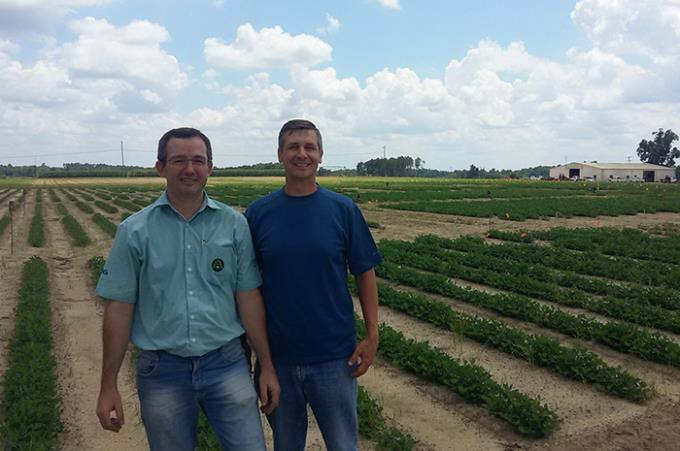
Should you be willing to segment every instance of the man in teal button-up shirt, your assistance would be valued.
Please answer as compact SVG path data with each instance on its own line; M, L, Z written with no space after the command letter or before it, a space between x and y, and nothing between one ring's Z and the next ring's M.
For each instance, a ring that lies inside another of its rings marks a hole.
M193 449L199 405L205 411L225 449L263 449L262 431L254 392L240 342L241 335L246 332L260 363L265 362L266 372L258 379L262 411L269 412L278 404L279 387L269 353L262 300L258 288L261 284L248 225L243 215L227 206L208 198L204 188L212 168L210 140L197 130L185 128L168 131L159 142L157 170L167 181L167 189L158 200L121 223L97 287L97 294L107 299L104 320L104 351L101 390L96 411L104 429L119 431L124 419L116 379L130 338L142 350L137 367L137 380L143 418L151 449ZM243 392L248 393L249 384L253 402L243 399Z

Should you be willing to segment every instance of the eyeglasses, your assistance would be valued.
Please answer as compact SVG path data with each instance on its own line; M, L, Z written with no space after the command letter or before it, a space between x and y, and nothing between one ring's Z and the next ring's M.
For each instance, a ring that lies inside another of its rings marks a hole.
M208 162L205 158L200 157L196 157L189 159L190 158L176 157L178 158L173 158L168 161L171 166L178 167L186 167L189 162L196 167L203 167L207 166Z

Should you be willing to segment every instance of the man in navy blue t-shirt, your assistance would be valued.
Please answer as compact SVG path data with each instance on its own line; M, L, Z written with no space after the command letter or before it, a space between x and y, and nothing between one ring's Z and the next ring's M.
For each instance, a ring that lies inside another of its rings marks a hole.
M298 119L285 123L279 134L278 157L285 169L285 186L253 203L246 211L263 280L262 291L266 307L269 338L272 356L281 388L279 407L267 417L273 430L275 451L304 450L307 430L307 405L310 404L328 450L356 450L358 435L356 408L357 387L356 378L364 374L373 362L378 346L378 299L374 267L381 262L381 257L360 210L349 198L320 187L316 182L316 173L323 154L321 133L312 122ZM357 344L352 299L347 286L347 268L356 280L367 337Z

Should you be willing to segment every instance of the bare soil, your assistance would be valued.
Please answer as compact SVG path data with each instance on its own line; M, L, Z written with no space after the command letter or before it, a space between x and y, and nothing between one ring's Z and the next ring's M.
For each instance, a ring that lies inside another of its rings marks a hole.
M552 450L680 450L680 370L644 361L595 344L572 339L523 322L502 318L505 322L528 331L557 337L566 345L587 347L614 366L621 366L655 386L658 395L643 406L608 396L587 385L564 379L550 372L381 306L380 319L410 337L429 342L453 357L475 361L489 371L497 381L509 383L525 393L539 397L563 419L560 429L546 440L526 439L482 408L471 405L449 390L424 381L377 359L372 369L358 381L383 405L384 414L418 440L417 448L423 450ZM126 359L119 383L125 401L126 425L119 434L102 431L94 413L101 361L101 324L102 302L95 296L86 261L94 255L107 255L111 239L61 194L64 204L87 231L94 243L83 249L73 247L61 226L57 212L45 193L43 197L47 242L43 249L29 248L26 244L28 227L33 213L33 193L28 191L25 215L16 214L14 255L9 255L9 230L0 237L0 373L4 371L7 340L11 332L21 267L27 257L36 253L49 261L55 343L63 416L67 428L60 441L63 450L148 450L139 412L130 360ZM380 209L372 205L361 205L366 218L380 224L382 228L373 230L375 239L412 239L421 234L435 234L452 238L467 234L485 235L489 229L517 230L545 229L555 227L638 227L665 223L680 224L680 214L643 214L634 216L537 220L520 222ZM323 441L311 415L307 449L323 450ZM454 308L492 318L496 315L446 299ZM268 444L271 449L271 433L263 418ZM372 449L371 443L362 440L361 449ZM121 215L117 214L105 214L116 223ZM50 184L48 179L39 179L41 183ZM112 179L111 183L121 183L121 179Z

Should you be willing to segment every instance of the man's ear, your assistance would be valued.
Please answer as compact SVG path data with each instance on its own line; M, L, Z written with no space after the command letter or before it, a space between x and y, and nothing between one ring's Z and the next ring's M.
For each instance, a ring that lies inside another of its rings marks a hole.
M155 168L159 176L164 177L165 163L158 160L155 165Z
M208 161L208 169L209 167L208 176L210 176L212 174L214 166L212 161Z

